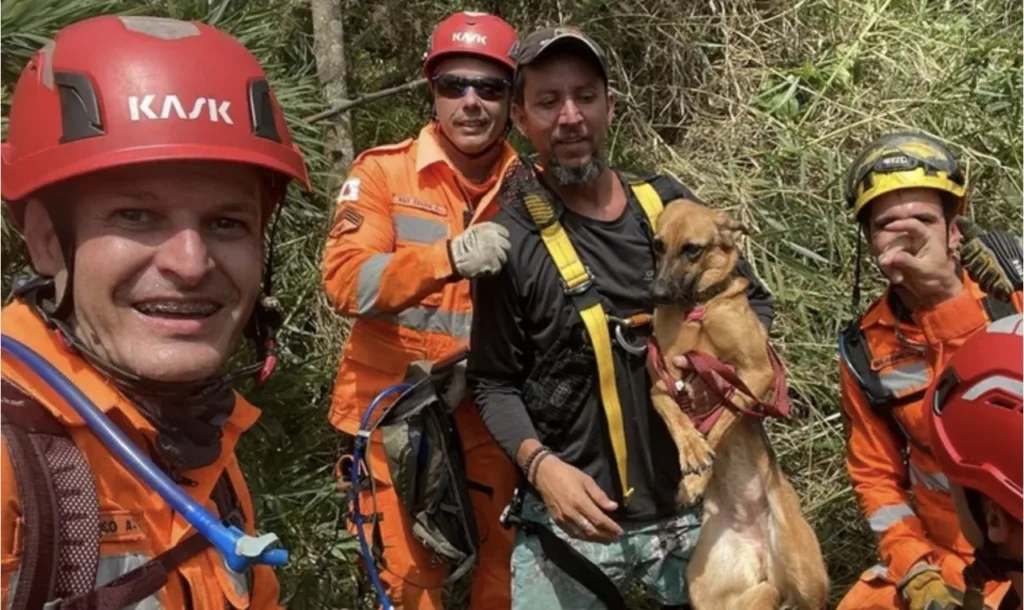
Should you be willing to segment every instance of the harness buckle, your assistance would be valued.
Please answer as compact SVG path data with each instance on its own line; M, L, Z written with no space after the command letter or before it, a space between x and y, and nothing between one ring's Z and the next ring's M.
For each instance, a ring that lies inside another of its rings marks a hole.
M584 266L584 269L587 275L586 281L574 287L569 287L564 278L561 280L563 292L566 296L573 297L586 293L593 285L593 274L588 266Z
M522 509L523 495L521 488L517 486L514 491L509 504L503 510L499 518L500 525L505 529L510 529L513 527L519 526L522 522L520 515Z

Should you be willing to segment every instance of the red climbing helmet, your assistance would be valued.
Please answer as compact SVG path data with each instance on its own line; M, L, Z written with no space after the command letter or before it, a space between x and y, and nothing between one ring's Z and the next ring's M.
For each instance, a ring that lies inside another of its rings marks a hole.
M428 51L423 66L424 75L429 79L439 59L447 55L460 54L474 55L497 61L511 70L515 70L515 62L511 56L511 52L518 37L513 27L499 17L487 13L477 12L459 12L448 17L439 23L432 34Z
M1024 345L1024 316L1017 314L994 322L968 339L955 353L938 379L927 392L924 403L930 407L931 446L942 470L953 483L979 491L1000 505L1018 520L1022 521L1022 453L1024 449L1024 368L1022 352Z
M291 140L285 119L258 60L237 40L209 25L154 17L102 16L78 22L62 30L28 62L17 83L11 105L8 138L2 145L2 198L13 207L39 189L76 176L123 165L165 160L217 160L252 164L272 171L274 204L281 200L288 181L294 179L309 189L309 179L300 150Z

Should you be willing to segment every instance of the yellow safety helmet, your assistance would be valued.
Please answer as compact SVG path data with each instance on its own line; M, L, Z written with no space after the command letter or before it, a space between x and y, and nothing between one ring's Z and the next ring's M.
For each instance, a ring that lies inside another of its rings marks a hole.
M868 145L855 160L847 174L845 186L845 198L856 219L868 203L885 193L908 188L932 188L950 194L955 200L955 214L962 214L966 207L966 193L965 176L957 160L950 150L935 138L919 133L894 133L881 136Z

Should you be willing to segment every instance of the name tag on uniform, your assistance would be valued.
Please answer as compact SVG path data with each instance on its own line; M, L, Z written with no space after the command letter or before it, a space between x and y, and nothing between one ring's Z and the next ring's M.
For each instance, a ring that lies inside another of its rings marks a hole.
M420 199L406 195L394 194L392 200L393 205L407 207L421 210L439 216L446 216L447 212L446 208L440 204Z
M134 511L108 511L99 513L99 526L101 538L101 542L125 542L141 540L145 538L141 513Z
M871 362L871 367L873 371L878 371L886 367L893 366L915 360L919 360L923 357L920 352L910 348L895 351L888 354L873 358Z

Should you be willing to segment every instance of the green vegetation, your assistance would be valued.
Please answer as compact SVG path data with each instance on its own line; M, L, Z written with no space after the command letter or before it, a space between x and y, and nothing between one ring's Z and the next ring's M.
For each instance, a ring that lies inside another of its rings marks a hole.
M498 12L522 31L561 21L581 26L607 47L612 65L617 118L609 140L613 164L673 173L714 206L726 208L752 230L744 253L776 295L778 315L772 335L787 361L797 410L792 422L772 422L768 429L824 546L837 598L874 559L873 538L855 504L842 463L843 435L839 411L835 335L851 316L849 300L856 235L841 199L841 175L857 149L878 133L911 126L947 140L969 167L972 195L970 214L984 226L1021 227L1022 159L1021 3L1017 0L527 0L483 0L472 6L448 0L386 0L376 3L339 0L343 5L350 97L415 79L432 25L456 9ZM265 414L243 445L243 458L265 530L278 532L292 551L292 564L281 572L284 601L293 609L373 607L368 595L360 593L355 542L344 532L344 511L331 474L341 441L326 422L329 395L347 324L332 314L319 290L319 258L337 181L322 150L322 125L307 125L301 119L325 108L316 71L309 0L2 0L3 127L6 134L10 95L21 67L55 30L82 17L115 11L203 20L236 35L263 60L310 166L317 192L307 197L294 190L278 226L276 291L286 309L282 362L273 380L249 394ZM355 151L413 135L431 114L426 93L420 89L351 112ZM9 299L10 278L27 264L21 243L5 218L2 243L4 296ZM869 298L879 290L873 269L865 265Z

